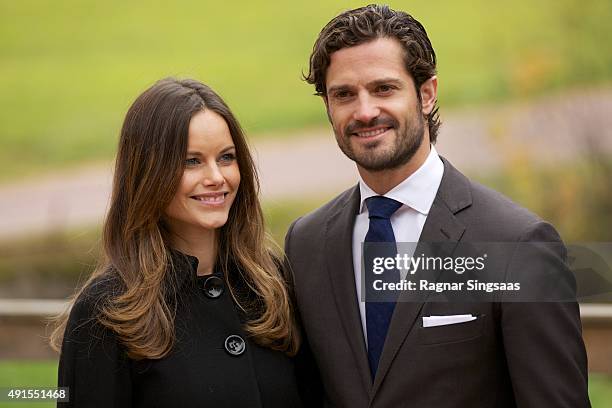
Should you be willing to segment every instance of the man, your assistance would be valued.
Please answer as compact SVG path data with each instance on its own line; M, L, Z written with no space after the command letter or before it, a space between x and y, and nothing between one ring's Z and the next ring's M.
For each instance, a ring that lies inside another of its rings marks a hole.
M314 46L307 80L322 98L341 151L357 164L360 182L319 209L293 222L286 236L286 252L294 275L295 295L308 349L322 380L324 405L338 407L417 407L430 408L459 407L590 407L587 392L587 365L577 302L378 302L363 300L361 270L363 242L469 243L474 242L528 243L533 242L561 242L554 228L501 195L469 180L438 154L433 146L438 132L436 56L423 26L409 15L384 6L372 5L341 13L324 27ZM544 252L530 265L547 273L533 276L536 281L552 276L574 287L573 279L564 262L564 247L555 252ZM456 320L429 326L424 323L437 315ZM505 269L521 269L510 260Z

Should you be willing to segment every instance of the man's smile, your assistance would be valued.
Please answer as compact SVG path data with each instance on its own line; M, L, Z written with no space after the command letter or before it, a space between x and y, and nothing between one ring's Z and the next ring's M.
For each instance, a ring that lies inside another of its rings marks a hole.
M383 126L384 127L379 127L363 129L358 131L351 134L352 136L356 136L360 138L364 138L368 139L376 137L382 135L392 128L393 127Z

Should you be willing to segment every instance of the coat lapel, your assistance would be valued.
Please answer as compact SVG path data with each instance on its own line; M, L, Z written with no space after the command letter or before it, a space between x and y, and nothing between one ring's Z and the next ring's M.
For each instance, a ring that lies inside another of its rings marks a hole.
M328 220L325 238L327 247L326 254L327 267L337 307L347 339L351 347L364 389L369 390L371 386L371 377L367 357L367 352L364 339L355 284L354 275L352 243L353 229L360 201L360 192L357 185L348 196L346 201Z
M442 254L438 253L435 255L444 256L450 255L465 231L465 227L454 215L471 204L471 194L468 180L443 158L444 174L438 192L428 215L419 240L419 245L414 253L424 252L421 248L426 248L428 243L445 243L449 245L443 245L444 251L449 253ZM396 306L390 325L371 393L371 399L373 399L389 370L394 359L409 333L414 326L417 318L425 302L402 302L401 297ZM426 255L432 255L429 251L425 250Z

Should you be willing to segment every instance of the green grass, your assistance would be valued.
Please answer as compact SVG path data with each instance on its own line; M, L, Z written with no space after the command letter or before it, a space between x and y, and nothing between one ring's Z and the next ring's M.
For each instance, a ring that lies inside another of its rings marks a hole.
M57 387L57 361L52 360L50 361L0 361L0 388L4 389L12 387L18 388L37 387ZM55 403L31 402L26 402L21 401L17 402L0 402L0 408L8 407L31 408L38 408L55 407Z
M55 386L57 381L57 361L2 361L0 364L0 388L7 387L50 386ZM589 393L593 408L608 408L612 407L612 376L608 376L600 374L591 374L589 380ZM21 403L0 403L0 407L19 407L24 408L35 407L50 407L54 404L38 403Z
M612 408L612 376L598 375L592 374L589 379L589 394L593 408Z
M224 96L250 134L301 127L325 122L326 118L320 102L312 95L313 89L300 80L300 74L307 69L308 56L317 33L328 20L342 10L364 4L363 2L316 0L305 2L258 1L214 2L180 0L170 5L158 2L78 1L0 0L0 181L81 162L111 158L123 115L136 95L159 78L170 75L196 77L208 83ZM443 111L452 106L526 97L561 88L608 82L612 77L612 49L602 42L612 36L612 2L606 1L553 0L500 2L476 0L469 3L442 0L434 2L390 1L391 6L409 11L422 21L429 33L439 58L440 100Z

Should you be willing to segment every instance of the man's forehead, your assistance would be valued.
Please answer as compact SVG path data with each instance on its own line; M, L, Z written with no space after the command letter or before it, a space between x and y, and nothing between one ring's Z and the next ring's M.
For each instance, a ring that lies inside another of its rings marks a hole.
M329 66L326 75L326 87L329 89L340 86L352 86L363 85L386 78L392 78L405 82L411 78L406 69L404 59L404 51L398 40L382 38L377 40L355 46L342 49L331 54Z

